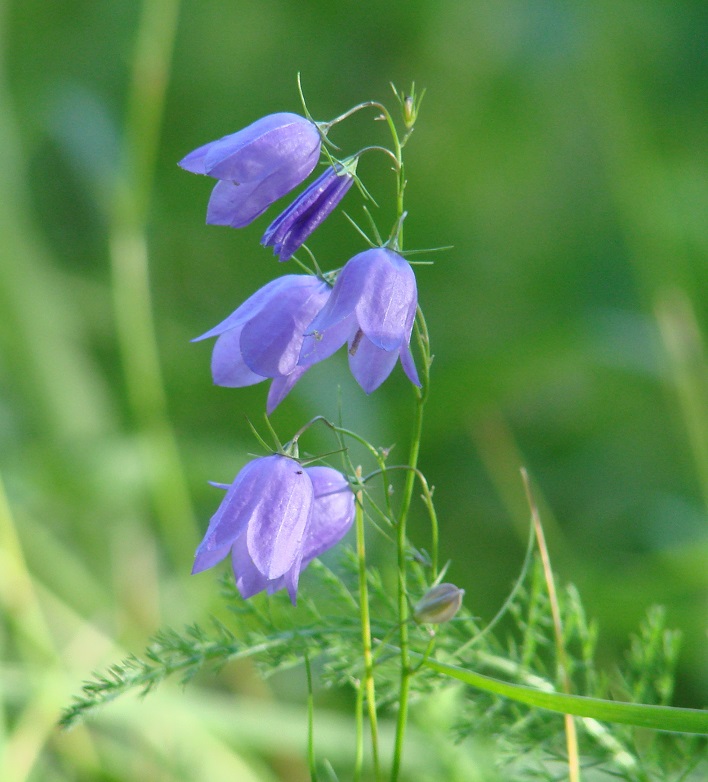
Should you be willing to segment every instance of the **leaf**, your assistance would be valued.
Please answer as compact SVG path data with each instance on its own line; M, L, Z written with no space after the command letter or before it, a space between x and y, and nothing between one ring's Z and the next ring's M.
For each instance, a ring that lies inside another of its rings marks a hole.
M606 721L622 723L664 731L703 734L708 734L708 711L686 708L626 703L582 696L543 691L530 687L507 682L429 658L421 661L429 668L474 687L526 704L555 712Z

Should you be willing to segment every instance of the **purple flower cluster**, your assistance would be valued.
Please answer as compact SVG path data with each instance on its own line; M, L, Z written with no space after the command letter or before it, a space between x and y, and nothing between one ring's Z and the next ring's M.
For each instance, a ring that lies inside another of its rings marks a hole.
M273 378L267 401L267 412L271 414L309 367L327 358L347 342L350 368L355 378L367 394L379 387L392 371L399 357L405 373L414 384L420 384L410 350L410 341L417 303L415 276L409 264L399 255L384 248L375 248L356 255L342 269L333 287L311 275L286 275L269 283L252 296L224 321L198 338L218 337L212 356L212 374L216 385L235 387L252 385L268 378Z
M212 356L212 375L217 386L242 387L271 379L266 411L270 415L307 370L346 344L351 372L366 393L374 391L389 375L399 359L406 375L415 385L421 385L409 347L417 308L417 292L414 272L404 258L392 250L381 246L352 257L336 276L335 284L311 275L291 274L273 280L251 296L226 319L196 340L217 337ZM311 560L342 540L354 518L354 496L345 477L329 467L303 467L288 451L250 461L237 475L213 518L196 554L193 573L204 571L231 554L237 586L244 599L264 590L271 593L286 587L294 604L299 576ZM185 170L217 178L207 209L207 223L240 228L255 220L273 203L309 177L320 157L322 132L316 123L294 114L278 113L262 118L242 130L194 150L179 163ZM281 262L288 260L339 203L353 184L357 160L355 156L327 168L267 229L260 243L272 249Z
M207 224L222 225L238 228L246 226L266 211L268 207L288 193L310 175L319 159L321 148L320 130L314 122L291 113L278 113L263 117L242 130L201 146L182 159L178 165L193 173L207 175L219 180L213 190L207 209ZM265 246L272 246L282 262L288 260L337 205L352 185L356 166L356 158L334 168L330 167L292 203L267 229L261 242Z

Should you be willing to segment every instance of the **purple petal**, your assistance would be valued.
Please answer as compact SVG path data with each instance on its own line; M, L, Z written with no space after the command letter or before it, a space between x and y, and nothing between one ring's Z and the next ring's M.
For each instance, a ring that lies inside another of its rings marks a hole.
M292 604L296 605L298 582L299 584L299 577L302 570L301 562L302 552L300 552L300 558L282 578L284 587L286 586ZM269 590L271 594L278 589L283 587L279 584L272 584Z
M262 487L267 481L268 475L272 473L274 459L283 457L270 456L253 460L245 465L233 481L215 514L211 518L207 531L197 550L197 558L204 562L208 552L230 547L241 534L245 531L250 519L262 498Z
M268 283L251 296L230 315L216 326L193 340L191 341L200 341L214 336L218 336L228 330L245 323L259 312L265 306L269 305L283 292L294 286L303 285L311 285L311 277L307 275L284 275Z
M299 463L286 456L264 457L271 460L266 473L262 474L258 491L258 501L248 522L247 535L248 550L255 565L262 574L271 579L284 575L302 556L302 548L312 509L313 495L312 482Z
M355 499L349 483L343 475L336 470L323 466L316 466L305 469L313 484L314 498L312 514L304 549L302 570L313 559L334 546L343 538L353 523L355 508Z
M246 536L242 535L236 541L231 549L232 559L232 566L237 587L242 597L247 599L266 589L270 582L254 565L247 548Z
M216 142L210 142L199 147L191 152L178 163L180 167L192 173L206 175L205 160L206 156L210 149Z
M311 172L319 158L320 136L315 124L296 114L280 113L261 118L242 130L213 143L205 156L204 168L207 174L215 178L243 183L263 179L278 169L290 168L302 170L301 181ZM303 169L312 162L308 171Z
M245 227L267 210L269 206L303 181L297 177L285 178L280 171L275 171L264 179L241 184L228 180L219 180L213 190L208 204L206 222L210 225L220 225L236 228Z
M307 367L326 359L339 349L357 331L357 327L354 312L349 317L329 327L323 332L313 331L312 324L307 328L300 354L299 365Z
M366 393L370 393L380 386L390 374L398 359L399 349L388 351L373 344L366 336L362 335L359 340L353 353L351 340L349 351L349 363L352 373L359 384Z
M280 261L287 261L312 233L334 209L353 184L353 177L348 173L339 173L331 166L295 200L267 229L261 241L264 246L272 246Z
M292 603L296 603L297 586L301 569L301 561L299 557L288 572L274 579L269 579L259 571L253 562L247 547L246 536L241 535L234 544L232 550L232 566L237 587L242 597L247 599L266 589L269 595L287 587Z
M300 378L302 377L309 367L296 367L290 374L273 379L268 393L266 411L269 417L276 408L283 400L292 389Z
M217 564L227 556L231 549L230 545L226 545L219 548L209 550L201 547L197 550L191 574L194 575L212 567Z
M292 285L287 289L281 289L276 299L266 305L245 324L241 337L241 350L244 362L256 373L268 377L277 377L290 374L297 365L305 330L327 301L331 290L327 284L313 276L293 275Z
M408 343L404 343L401 347L400 352L400 358L402 367L405 373L414 385L421 387L421 383L417 371Z
M240 346L242 325L224 332L217 340L212 353L211 366L213 380L216 385L233 388L244 387L258 383L266 379L265 376L253 372L245 363L243 359Z
M367 276L375 258L369 254L370 250L355 256L347 262L340 272L337 278L328 302L309 327L308 331L324 332L350 316L354 311L365 288Z
M336 176L334 169L329 167L292 202L270 225L266 230L261 240L261 244L265 246L273 246L281 243L297 217L313 205L324 191L330 182L332 175Z
M356 308L357 318L360 328L375 345L386 350L393 350L399 348L402 342L408 340L412 326L417 302L416 280L412 268L402 257L387 249L374 249L366 252L376 260L368 267L366 281Z

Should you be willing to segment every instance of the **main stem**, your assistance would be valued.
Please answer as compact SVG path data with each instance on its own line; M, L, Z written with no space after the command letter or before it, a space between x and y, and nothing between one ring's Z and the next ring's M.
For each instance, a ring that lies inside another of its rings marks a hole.
M403 751L403 746L407 722L410 681L412 673L410 664L408 630L409 616L407 589L407 517L411 502L416 476L414 471L417 466L422 432L425 396L424 391L418 391L414 426L408 464L412 469L407 471L397 529L398 600L400 663L401 667L400 676L398 713L391 776L391 782L397 782Z
M400 678L397 723L391 773L391 782L397 782L401 764L408 712L408 701L412 672L410 663L408 629L409 616L407 582L407 518L413 494L422 433L424 405L428 386L429 356L426 333L423 348L423 372L424 378L422 388L416 391L416 408L408 464L410 468L406 475L397 527L398 605L400 661ZM383 115L390 129L394 146L394 154L398 164L396 168L396 184L397 232L394 238L394 249L401 251L403 247L403 231L405 176L401 142L393 119L388 111L383 108Z
M374 678L373 671L374 665L372 651L372 646L366 565L365 536L364 518L362 503L362 494L360 490L357 494L356 511L356 531L357 553L359 568L359 594L362 641L364 661L364 683L371 733L371 738L374 773L374 777L377 782L380 778L379 763L378 731Z

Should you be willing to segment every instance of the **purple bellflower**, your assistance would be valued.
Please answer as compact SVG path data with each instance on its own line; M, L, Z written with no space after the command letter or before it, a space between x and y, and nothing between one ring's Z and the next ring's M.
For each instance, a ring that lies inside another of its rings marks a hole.
M207 210L207 223L238 228L245 226L262 214L270 205L296 187L312 172L320 157L321 137L317 125L308 119L292 113L275 113L259 119L244 129L197 148L180 161L179 165L187 171L210 176L219 180L212 193Z
M386 248L375 248L363 252L350 259L339 274L328 301L306 330L298 365L306 368L328 357L347 341L351 372L365 392L369 393L376 389L390 374L399 357L405 373L414 384L421 386L410 350L410 340L417 307L417 292L415 276L411 267L400 255Z
M244 600L264 590L271 594L286 587L292 601L295 605L299 576L310 562L340 541L351 526L354 516L354 496L345 477L332 468L321 466L303 468L297 460L278 454L252 460L242 469L227 489L225 497L211 520L205 536L197 550L192 573L199 573L218 563L230 553L237 586Z
M323 174L303 191L288 208L275 219L267 229L261 240L263 246L271 246L281 262L288 260L312 233L336 207L353 184L357 158L351 162L336 168L328 167Z
M309 367L298 365L304 334L308 326L326 303L332 288L326 283L312 275L285 275L270 282L250 297L224 321L194 340L218 337L213 351L211 365L214 384L227 387L243 387L255 384L269 378L273 379L268 395L267 411L270 415Z

